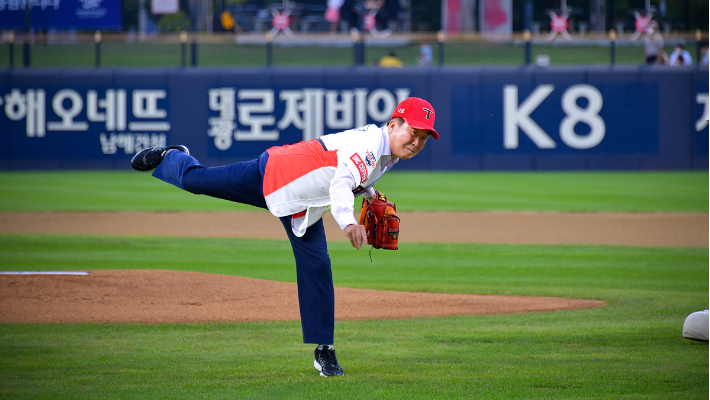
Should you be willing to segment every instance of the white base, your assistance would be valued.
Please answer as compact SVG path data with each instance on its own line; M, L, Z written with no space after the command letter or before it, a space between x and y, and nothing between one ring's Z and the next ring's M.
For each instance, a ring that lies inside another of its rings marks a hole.
M81 271L2 271L0 274L3 275L89 275L89 272Z

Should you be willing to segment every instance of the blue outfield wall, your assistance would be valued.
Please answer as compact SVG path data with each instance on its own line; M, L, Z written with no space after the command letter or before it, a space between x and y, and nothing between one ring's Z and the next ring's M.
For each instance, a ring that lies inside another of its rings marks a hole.
M397 103L410 95L425 98L434 105L440 140L431 140L420 155L396 167L402 169L457 170L623 170L708 169L708 67L633 67L578 67L556 68L514 67L447 67L388 69L365 67L224 69L0 69L0 129L3 145L0 149L0 168L7 170L38 169L128 169L131 156L145 147L184 143L206 167L255 158L268 147L294 143L370 123L385 123Z

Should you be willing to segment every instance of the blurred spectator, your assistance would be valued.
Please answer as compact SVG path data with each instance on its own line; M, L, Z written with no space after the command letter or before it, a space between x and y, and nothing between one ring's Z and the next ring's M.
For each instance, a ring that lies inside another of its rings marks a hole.
M645 38L644 48L645 54L645 60L647 65L662 65L664 60L663 51L663 40L657 30L655 26L648 27L648 32Z
M701 58L699 61L701 65L703 65L707 66L708 64L708 45L704 43L703 45L702 43L700 50Z
M400 11L400 0L369 0L369 3L371 3L377 11L376 15L377 29L381 31L389 29L391 24L395 25L397 24ZM371 9L368 5L366 0L365 8Z
M418 62L420 66L426 66L431 65L433 57L432 47L427 43L422 42L420 45L420 54Z
M403 64L396 55L395 52L391 52L387 55L386 55L379 59L378 64L378 66L383 67L391 67L400 68L404 65Z
M692 58L689 52L685 50L683 44L677 44L674 49L670 56L669 65L674 66L688 66L693 64Z
M362 4L357 1L359 0L344 0L340 10L341 19L348 22L348 31L359 30L359 21L360 15L363 11Z
M327 8L324 17L330 24L330 31L333 33L337 32L339 22L341 17L340 10L343 5L345 0L327 0Z

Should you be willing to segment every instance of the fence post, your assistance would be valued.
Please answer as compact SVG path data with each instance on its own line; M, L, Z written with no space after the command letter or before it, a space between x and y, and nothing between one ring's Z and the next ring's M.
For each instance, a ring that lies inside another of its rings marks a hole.
M273 40L273 36L270 31L266 33L266 63L267 67L271 67L272 65L272 61L273 43L272 45Z
M530 30L524 30L523 33L523 39L525 42L525 65L528 66L531 64L531 35Z
M15 38L14 31L10 31L8 40L9 44L9 67L12 68L14 67L14 40Z
M360 65L365 65L366 63L366 51L365 36L363 35L359 35L359 43L358 41L359 55Z
M100 49L102 37L101 33L98 29L94 34L95 48L95 68L99 68L101 64L101 49Z
M443 66L444 64L444 45L446 38L446 33L442 30L441 30L437 32L437 37L439 45L438 57L439 61L439 66Z
M197 53L198 49L197 40L197 32L193 30L192 37L192 46L191 63L192 67L197 67Z
M617 36L616 32L613 28L609 31L610 49L610 60L611 66L615 66L615 44Z
M351 39L353 43L353 65L355 66L363 64L361 58L362 54L359 47L360 38L360 34L359 31L354 30L352 31L351 32Z
M31 53L30 38L31 18L31 14L32 8L28 4L24 3L26 5L24 13L24 22L23 45L23 65L25 68L30 67L31 61Z
M187 44L188 36L186 31L182 30L179 35L179 39L181 43L181 68L185 68L187 64Z
M30 51L31 53L30 38L30 33L26 31L23 36L23 66L27 68L28 67L30 67L31 61L31 56Z
M697 60L696 64L696 68L699 67L702 62L701 57L702 56L701 52L701 48L702 34L700 29L697 29L695 33L696 45L696 60Z

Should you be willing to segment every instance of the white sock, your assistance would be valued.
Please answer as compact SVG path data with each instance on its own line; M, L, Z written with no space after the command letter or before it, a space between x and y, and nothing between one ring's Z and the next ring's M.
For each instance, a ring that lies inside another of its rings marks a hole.
M334 349L333 345L319 345L318 348L320 350L326 349L327 350L332 350Z

